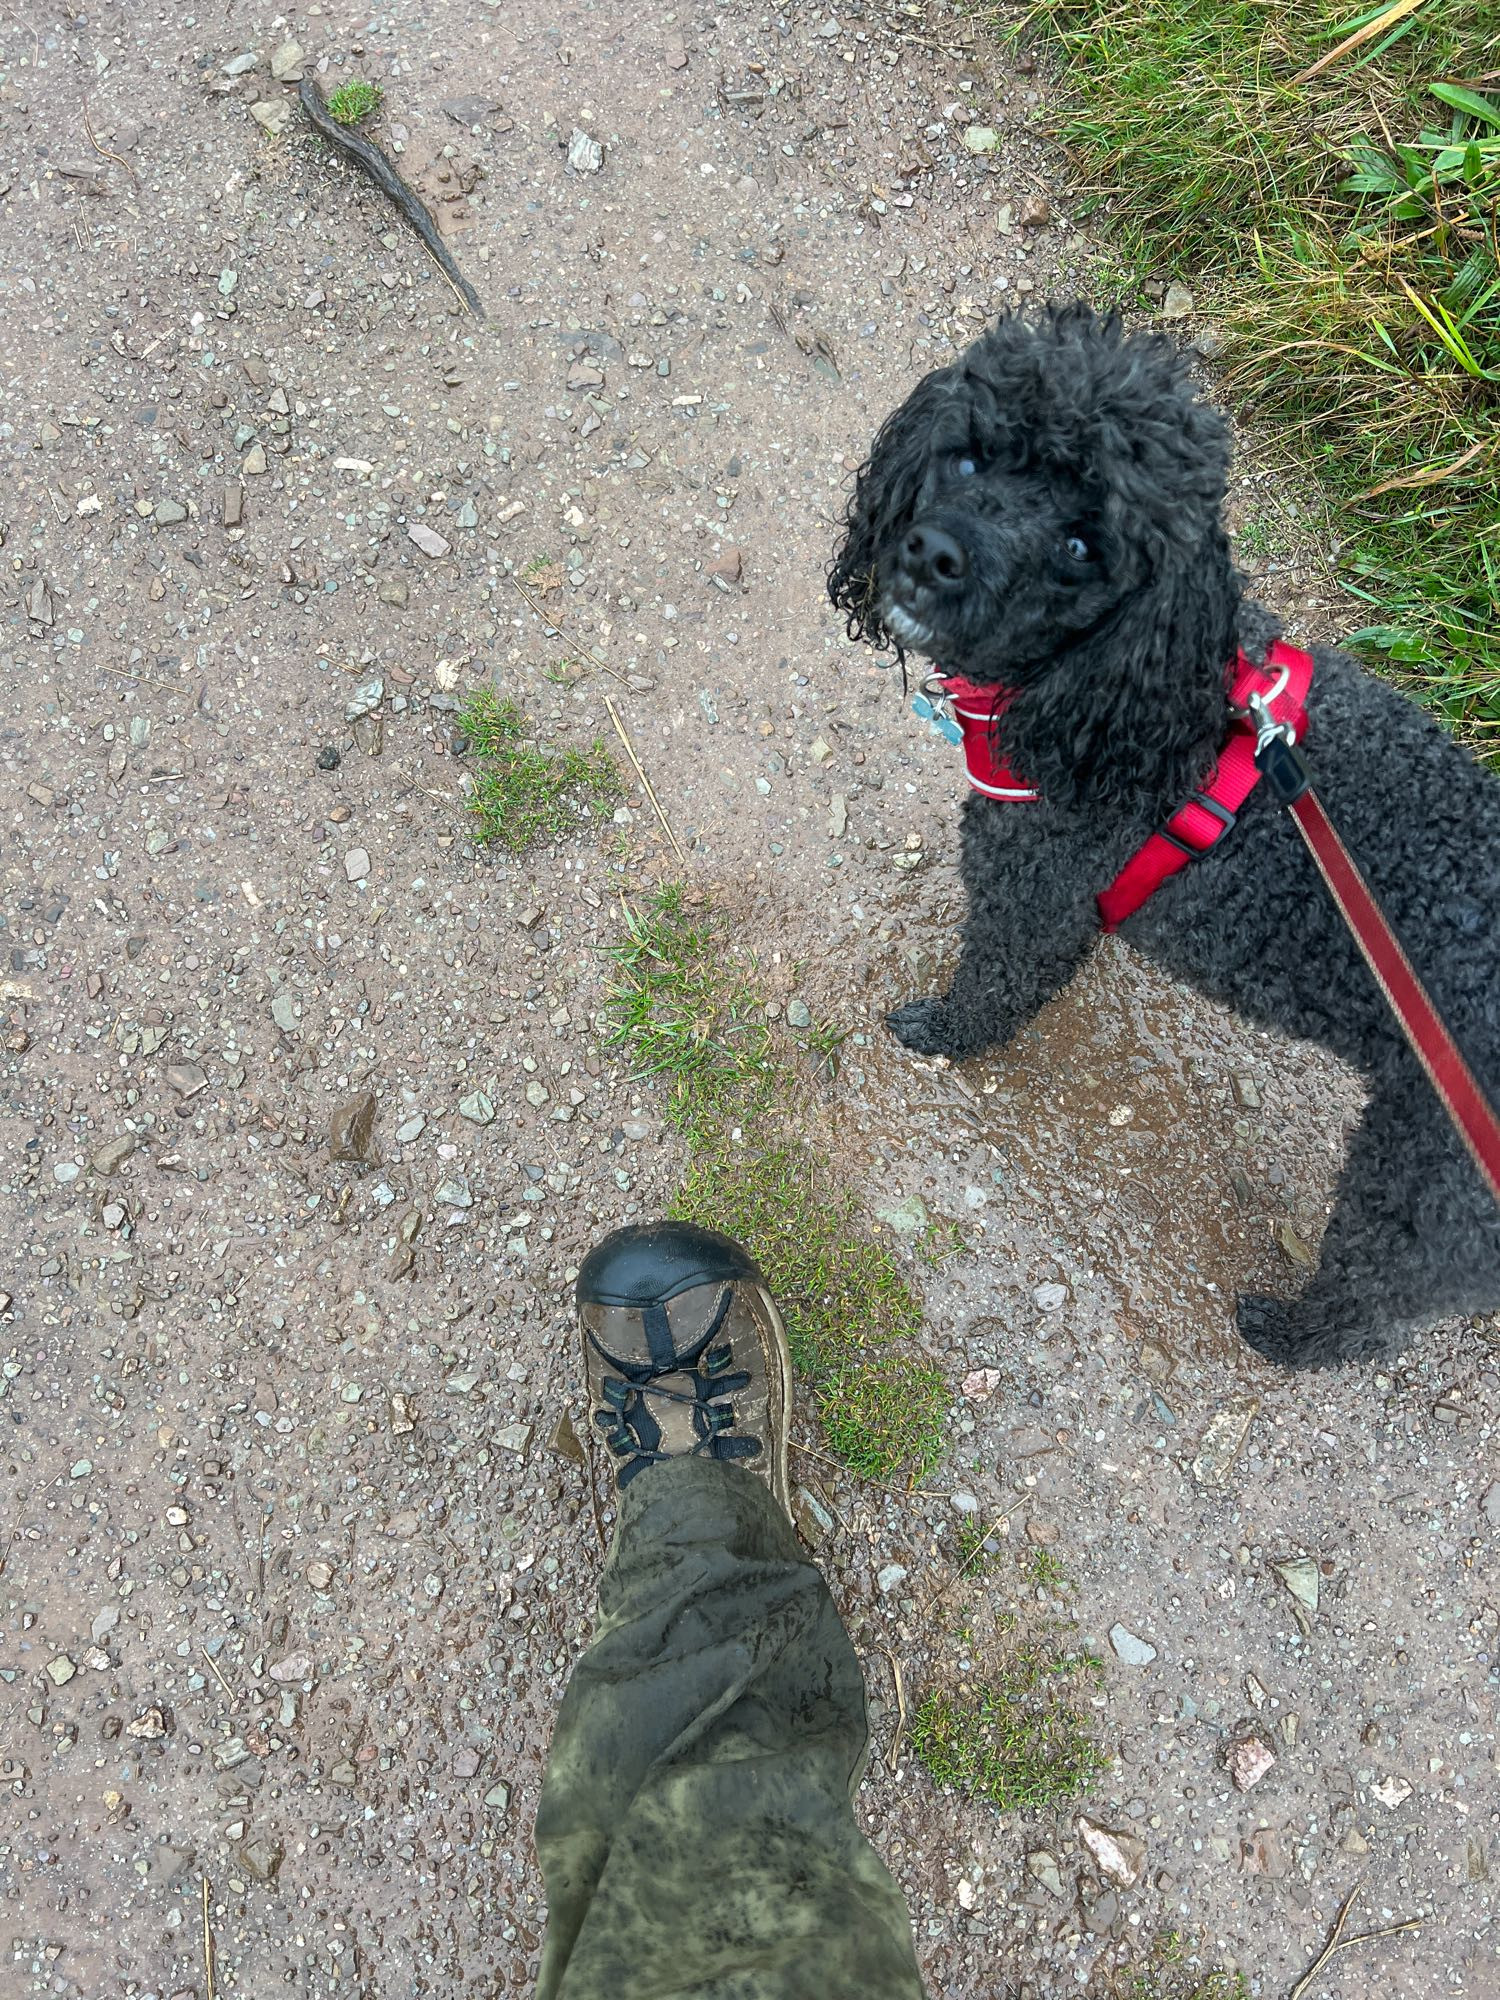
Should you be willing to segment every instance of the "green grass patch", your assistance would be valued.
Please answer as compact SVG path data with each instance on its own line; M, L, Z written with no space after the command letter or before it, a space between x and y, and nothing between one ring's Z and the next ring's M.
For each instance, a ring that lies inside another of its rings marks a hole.
M528 740L525 719L514 703L486 686L470 695L460 712L459 723L474 763L474 790L468 803L475 822L474 837L481 844L498 844L514 855L564 837L582 825L592 809L607 806L624 794L617 767L597 739L588 751L571 749L555 752L541 749Z
M1014 1651L989 1680L928 1691L913 1718L910 1737L914 1753L935 1781L1008 1812L1045 1809L1082 1794L1108 1763L1093 1740L1076 1703L1103 1678L1101 1662L1085 1652L1051 1655L1034 1643Z
M1189 1940L1176 1930L1160 1932L1151 1944L1148 1956L1107 1976L1105 1991L1111 2000L1248 2000L1249 1990L1244 1974L1221 1967L1204 1972L1188 1965L1192 1950Z
M668 1117L689 1144L689 1165L672 1213L725 1231L750 1247L783 1311L794 1362L812 1393L830 1449L863 1478L921 1477L941 1457L950 1398L940 1372L906 1350L920 1326L920 1308L891 1254L864 1226L854 1199L809 1141L787 1131L783 1115L800 1088L789 1053L824 1061L838 1039L815 1025L797 1042L772 1031L752 963L735 957L720 918L689 907L680 887L668 887L648 906L628 913L626 938L615 950L605 1039L668 1089Z
M371 117L380 109L384 96L384 89L382 85L364 80L349 80L338 85L328 96L327 105L330 116L339 124L352 127Z
M1333 503L1340 579L1367 608L1357 640L1463 731L1500 747L1500 251L1494 218L1500 197L1500 20L1492 0L1432 0L1303 81L1305 71L1385 9L1336 0L1040 0L1026 15L1059 43L1068 66L1060 128L1084 175L1086 195L1106 213L1115 252L1147 271L1179 272L1209 291L1226 343L1227 387L1279 423L1289 448L1320 477Z

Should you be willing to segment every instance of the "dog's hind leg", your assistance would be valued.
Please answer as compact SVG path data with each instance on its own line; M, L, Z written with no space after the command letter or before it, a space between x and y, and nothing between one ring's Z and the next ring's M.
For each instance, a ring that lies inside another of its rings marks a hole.
M1245 1295L1238 1303L1238 1329L1249 1343L1269 1359L1302 1369L1391 1357L1427 1326L1450 1315L1500 1310L1500 1212L1424 1080L1413 1074L1409 1088L1372 1100L1351 1141L1316 1272L1301 1296L1288 1300Z

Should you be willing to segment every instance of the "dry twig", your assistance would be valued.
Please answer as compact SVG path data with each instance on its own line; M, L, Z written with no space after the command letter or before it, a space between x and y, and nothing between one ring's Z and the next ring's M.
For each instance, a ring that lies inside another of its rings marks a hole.
M210 1904L211 1887L207 1877L201 1877L202 1901L202 1943L206 1988L206 2000L217 2000L216 1973L216 1946L211 1923Z
M1423 1919L1411 1918L1350 1937L1341 1935L1349 1913L1363 1882L1356 1881L1342 1903L1325 1946L1314 1963L1291 1990L1288 2000L1300 2000L1323 1967L1340 1951L1368 1942L1421 1928Z
M628 677L605 661L582 642L575 639L567 630L560 619L547 612L513 572L509 579L519 593L544 624L566 640L570 648L584 657L595 667L618 680L622 685L629 686Z
M886 1755L887 1768L893 1772L897 1768L907 1726L908 1712L903 1670L897 1656L888 1648L884 1648L891 1668L898 1707L898 1719L895 1733Z
M614 727L647 796L681 866L687 868L687 858L636 753L633 745L611 697L605 695L604 702Z
M996 1516L979 1537L965 1560L928 1600L918 1615L925 1618L953 1585L959 1581L979 1559L989 1538L1008 1520L1008 1508Z

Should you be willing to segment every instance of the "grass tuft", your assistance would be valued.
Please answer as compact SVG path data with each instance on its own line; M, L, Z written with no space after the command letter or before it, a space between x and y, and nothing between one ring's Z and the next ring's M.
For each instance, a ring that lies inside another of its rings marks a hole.
M1137 271L1182 271L1211 286L1232 392L1281 422L1286 443L1320 476L1335 506L1340 580L1369 610L1356 640L1384 659L1455 726L1479 739L1500 731L1500 244L1494 222L1500 187L1500 20L1491 0L1443 0L1410 13L1304 82L1301 74L1381 10L1334 0L1038 0L1028 13L1062 45L1072 89L1060 122L1115 242Z
M916 1756L936 1781L1005 1811L1038 1811L1082 1794L1107 1765L1074 1702L1079 1693L1102 1679L1101 1662L1085 1652L1050 1657L1034 1644L1013 1652L989 1681L929 1690L913 1718L910 1739Z
M829 1446L855 1473L867 1478L920 1477L935 1464L943 1448L950 1397L940 1372L905 1350L920 1327L920 1307L891 1255L863 1226L855 1200L811 1144L784 1131L777 1112L796 1086L749 969L738 969L719 919L690 909L680 886L663 889L649 907L627 913L627 936L615 950L605 1042L631 1054L641 1073L668 1085L668 1117L689 1144L689 1166L672 1213L726 1231L750 1247L783 1311L794 1362L812 1393ZM814 1026L802 1037L801 1048L821 1063L838 1045L833 1030Z
M607 805L624 792L616 765L597 740L588 750L543 751L526 740L526 722L516 705L487 686L471 694L460 711L459 724L474 760L474 789L469 802L475 821L474 838L481 844L497 843L514 855L564 837L582 825L589 807Z
M380 84L358 79L340 83L328 96L327 105L330 116L341 125L352 127L377 113L383 101L384 89Z

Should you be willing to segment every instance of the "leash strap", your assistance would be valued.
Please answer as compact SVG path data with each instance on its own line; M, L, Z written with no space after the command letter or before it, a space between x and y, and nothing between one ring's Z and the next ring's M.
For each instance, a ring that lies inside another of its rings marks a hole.
M1500 1203L1500 1120L1385 917L1383 911L1312 788L1307 768L1294 744L1263 721L1255 757L1279 802L1287 807L1330 894L1432 1087L1495 1197Z

